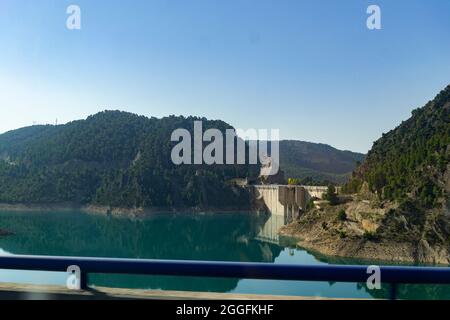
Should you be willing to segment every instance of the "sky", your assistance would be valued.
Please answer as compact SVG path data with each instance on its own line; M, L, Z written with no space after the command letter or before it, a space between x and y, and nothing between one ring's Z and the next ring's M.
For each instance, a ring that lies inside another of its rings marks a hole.
M280 138L325 143L341 149L367 152L375 140L410 116L412 110L423 105L450 83L450 0L345 0L135 0L131 1L109 0L0 0L0 132L34 124L61 123L83 118L106 109L123 110L147 116L192 115L223 120L240 129L280 129ZM369 30L366 25L367 7L373 3L381 8L381 30ZM67 6L77 4L81 10L81 30L70 30L66 28Z

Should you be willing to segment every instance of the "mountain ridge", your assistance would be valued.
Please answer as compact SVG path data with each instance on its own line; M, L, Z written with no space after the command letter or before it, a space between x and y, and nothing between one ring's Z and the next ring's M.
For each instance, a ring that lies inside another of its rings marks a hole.
M374 143L365 160L354 172L350 181L342 187L342 192L347 194L340 203L323 208L315 208L306 212L295 222L283 229L282 233L299 239L298 245L314 250L326 255L385 261L392 261L413 263L450 264L450 84L424 106L413 111L411 117L392 130L384 134Z
M359 153L346 150L340 150L327 144L317 143L295 140L282 140L280 143L280 162L281 166L289 178L294 178L301 179L312 178L320 181L337 183L338 184L346 182L359 162L364 161L365 155Z
M232 127L223 121L192 117L180 117L150 118L120 111L104 111L82 120L78 120L57 126L35 126L8 132L0 136L0 184L0 202L9 203L56 203L69 202L131 208L148 207L210 207L247 206L250 202L246 191L224 183L230 178L244 178L250 175L257 175L258 168L246 165L208 166L204 165L176 166L171 162L171 151L175 143L171 141L171 134L175 129L183 128L193 133L193 122L199 120L203 121L204 130L213 127L223 131Z

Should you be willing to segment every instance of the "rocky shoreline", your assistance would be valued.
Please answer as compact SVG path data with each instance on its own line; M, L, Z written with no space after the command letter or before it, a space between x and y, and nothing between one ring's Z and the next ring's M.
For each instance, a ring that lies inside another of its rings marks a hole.
M206 208L194 207L161 207L139 208L124 208L96 205L85 205L73 203L45 204L10 204L0 203L0 211L25 212L53 212L58 211L62 212L79 211L90 214L106 215L120 217L130 217L137 218L155 214L186 213L185 212L202 214L217 213L229 214L246 212L251 211L257 212L256 208L248 207L238 207L216 208L210 207Z
M432 244L425 239L412 240L404 239L396 239L395 235L387 237L385 232L380 232L386 229L386 215L393 209L393 205L387 205L382 209L367 202L359 201L353 201L346 204L320 210L316 209L306 213L298 220L289 225L283 227L280 231L280 235L294 239L298 246L329 257L337 257L411 264L435 264L450 265L450 247L439 244ZM346 217L340 216L339 212L345 211ZM405 228L411 228L405 220Z
M217 208L211 207L206 208L198 207L161 207L139 208L122 208L105 206L93 205L89 205L81 208L80 210L91 214L97 214L121 217L125 216L138 218L156 214L172 214L182 213L207 214L217 213L224 214L231 214L253 211L257 212L253 208L247 207L238 208L238 207Z
M296 238L296 244L301 248L315 252L330 258L348 258L374 261L400 263L415 264L425 264L450 265L450 257L444 248L440 248L441 252L435 248L431 250L431 255L424 251L419 259L417 252L417 247L408 243L394 243L382 242L374 243L368 242L362 239L343 240L333 241L320 241L302 238L300 235L291 232L288 227L280 231L280 235L289 237ZM429 248L422 248L428 250Z

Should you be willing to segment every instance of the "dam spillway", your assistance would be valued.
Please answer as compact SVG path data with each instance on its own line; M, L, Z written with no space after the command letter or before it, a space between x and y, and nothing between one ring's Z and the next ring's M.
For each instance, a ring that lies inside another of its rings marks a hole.
M308 203L311 198L322 198L323 194L327 192L328 187L322 186L302 186L280 185L252 185L254 199L263 204L267 212L273 215L284 217L285 224L292 222L296 218L298 217L301 211L305 210Z
M279 244L279 236L278 232L281 227L290 223L295 219L299 217L300 213L305 210L308 203L312 198L322 198L323 194L327 192L328 187L320 186L302 186L280 185L253 185L251 188L254 199L258 206L269 214L266 221L260 226L257 235L255 239L261 241L275 244Z

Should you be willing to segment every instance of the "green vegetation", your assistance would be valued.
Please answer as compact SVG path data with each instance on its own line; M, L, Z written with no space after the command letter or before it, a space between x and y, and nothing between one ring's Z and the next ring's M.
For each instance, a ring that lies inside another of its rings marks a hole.
M339 230L339 234L338 232L340 238L343 239L347 237L347 233L343 230Z
M288 178L288 185L301 185L301 180L297 178Z
M368 241L376 241L378 239L376 233L368 231L365 231L363 235L363 238Z
M34 126L13 131L0 135L0 203L53 203L70 202L84 204L95 204L119 207L161 207L170 206L205 207L209 206L226 207L247 205L250 197L245 190L225 183L228 179L251 177L256 176L260 167L244 165L222 165L218 166L196 165L175 166L171 161L171 151L176 142L171 142L171 133L178 128L184 128L193 133L193 121L202 120L204 130L213 127L223 131L232 127L221 121L212 121L191 117L187 118L173 116L160 119L145 117L118 111L105 111L85 119L58 126Z
M314 197L313 197L309 199L306 205L306 209L305 210L307 211L311 210L315 208L315 204L313 203L318 199Z
M290 185L319 186L323 186L333 184L333 182L329 180L322 180L308 176L309 177L301 178L288 178L288 184Z
M342 209L338 212L338 216L337 217L339 221L346 221L347 219L347 215L344 209Z
M355 171L351 180L342 190L351 193L358 192L363 184L367 184L370 191L377 194L378 198L382 200L391 200L402 201L407 198L413 199L423 208L432 208L436 206L446 197L445 190L445 173L448 167L450 156L450 85L433 99L422 108L412 111L412 117L393 130L383 135L379 140L375 142L364 163Z
M324 194L323 195L323 200L325 200L329 201L330 205L334 205L338 204L339 200L337 195L335 186L333 185L329 185L326 193Z

